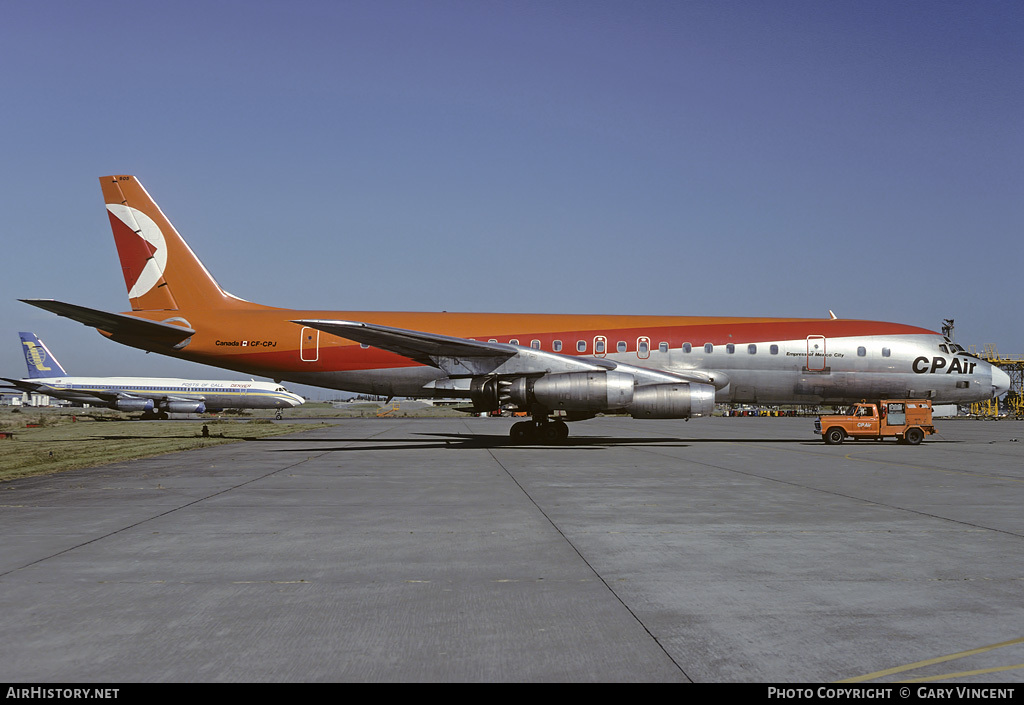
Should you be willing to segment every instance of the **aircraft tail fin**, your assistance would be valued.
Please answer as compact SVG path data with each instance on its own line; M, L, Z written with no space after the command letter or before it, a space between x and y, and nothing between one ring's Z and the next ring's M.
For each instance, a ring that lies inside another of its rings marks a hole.
M136 178L129 175L100 176L101 186L130 301L133 311L179 311L251 307L255 306L225 292L217 283Z
M67 373L41 340L32 332L19 332L28 370L29 378L66 377Z

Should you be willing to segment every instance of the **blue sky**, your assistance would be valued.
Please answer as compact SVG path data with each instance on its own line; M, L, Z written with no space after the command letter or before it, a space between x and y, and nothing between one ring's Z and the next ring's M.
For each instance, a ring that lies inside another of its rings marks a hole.
M613 2L591 1L157 2L5 2L0 32L4 265L0 294L0 375L24 376L16 331L37 331L71 373L232 377L230 373L116 346L83 326L17 302L17 298L53 298L117 312L129 308L96 177L114 173L135 173L224 288L248 300L294 308L791 316L879 319L939 328L944 318L956 319L956 340L965 346L995 343L1003 353L1024 353L1019 273L1024 247L1024 5L1018 2Z

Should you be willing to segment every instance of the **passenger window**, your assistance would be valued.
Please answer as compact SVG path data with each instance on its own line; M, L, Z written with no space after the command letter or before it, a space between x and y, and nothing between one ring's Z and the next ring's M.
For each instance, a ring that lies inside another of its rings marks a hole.
M583 340L578 340L576 346L577 352L585 352L587 348L587 343Z
M682 345L682 349L684 353L689 353L692 351L692 347L691 343L687 342Z
M602 338L598 338L600 339L595 340L595 353L602 354L605 352L605 340Z
M531 342L530 347L533 349L537 349L538 351L541 347L541 343L539 340L533 339L535 340L531 340Z
M773 355L777 355L779 352L779 346L776 344L772 344L770 347L770 354Z
M624 341L617 341L617 352L622 353L627 352L627 343Z
M757 348L758 347L754 344L749 344L748 347L748 354L752 354L750 355L756 354Z
M704 352L707 354L711 354L713 351L713 344L707 342L704 346Z
M660 342L659 345L659 352L666 353L668 352L669 348L669 344L666 342Z
M517 339L510 339L509 342L509 344L515 345L519 345L519 340Z
M730 343L726 345L726 352L729 354L734 354L735 352L735 345L731 343Z
M554 340L552 349L556 352L560 352L562 349L562 341L560 340Z
M863 346L859 346L857 349L857 355L860 357L865 357L866 355L866 348Z
M642 338L638 340L638 356L643 357L647 356L649 353L649 342L646 338Z
M888 348L882 348L882 356L885 357L890 357L890 349Z

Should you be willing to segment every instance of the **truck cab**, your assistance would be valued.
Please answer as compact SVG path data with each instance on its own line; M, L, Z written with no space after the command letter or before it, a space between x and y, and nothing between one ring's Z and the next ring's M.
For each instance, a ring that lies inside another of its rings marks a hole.
M930 400L885 400L878 402L863 401L854 405L849 414L822 416L815 421L815 433L820 435L826 444L840 444L847 438L860 438L880 440L889 437L895 437L898 441L914 445L920 444L926 436L936 432L932 422L932 406Z

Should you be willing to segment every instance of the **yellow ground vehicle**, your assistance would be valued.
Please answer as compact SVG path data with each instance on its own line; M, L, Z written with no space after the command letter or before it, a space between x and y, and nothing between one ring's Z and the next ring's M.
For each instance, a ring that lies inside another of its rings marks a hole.
M855 404L851 415L835 415L819 417L815 422L815 433L820 434L826 444L840 444L848 437L880 440L887 437L895 437L901 442L917 445L928 435L936 433L932 421L932 406L930 400L884 400L880 402L862 402Z

